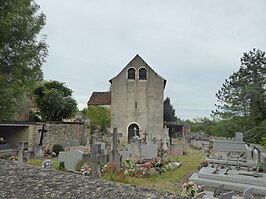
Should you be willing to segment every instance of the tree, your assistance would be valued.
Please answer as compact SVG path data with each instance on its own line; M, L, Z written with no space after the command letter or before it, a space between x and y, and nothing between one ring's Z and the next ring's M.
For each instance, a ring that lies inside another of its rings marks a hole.
M260 50L253 49L253 50L243 54L241 61L240 69L232 74L225 82L220 90L216 94L218 104L215 105L217 109L212 112L214 117L221 119L225 119L230 120L237 121L239 125L239 129L245 132L260 125L266 118L266 91L265 93L266 85L266 60L265 53Z
M172 121L176 122L177 120L177 118L175 114L175 110L171 104L170 102L170 98L168 96L164 101L164 121Z
M36 103L41 115L45 120L50 121L60 121L63 119L68 118L76 113L77 109L77 104L75 100L71 97L72 93L72 90L66 87L64 84L57 81L45 81L45 82L36 87L34 91L35 96L36 100Z
M32 86L36 81L40 81L42 78L42 72L41 67L47 55L47 46L44 37L40 37L39 34L45 23L45 15L39 11L39 6L32 0L8 0L10 1L0 0L0 80L0 120L9 120L13 119L15 113L18 109L19 103L30 93Z
M111 125L111 116L110 111L105 108L106 107L98 106L89 106L87 111L87 115L90 120L92 126L98 126L100 131L103 133L107 132L108 129Z

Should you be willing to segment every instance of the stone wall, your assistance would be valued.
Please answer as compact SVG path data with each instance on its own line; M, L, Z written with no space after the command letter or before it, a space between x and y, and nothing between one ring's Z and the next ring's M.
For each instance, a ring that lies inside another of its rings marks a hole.
M43 141L43 145L45 150L51 150L54 144L59 144L65 141L74 140L78 142L76 143L82 144L82 140L87 137L89 133L89 129L88 129L86 124L78 123L47 123L45 127L48 131L44 134ZM35 125L31 125L30 127L29 136L29 140L28 140L30 149L35 151L38 147L41 135L38 130L42 128L42 124L37 124Z

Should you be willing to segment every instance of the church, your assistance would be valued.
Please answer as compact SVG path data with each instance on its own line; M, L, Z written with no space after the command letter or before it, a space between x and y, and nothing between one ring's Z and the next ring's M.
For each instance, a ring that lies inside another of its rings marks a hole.
M136 135L143 139L150 140L158 140L163 137L163 111L164 91L166 84L166 80L158 74L138 55L136 55L118 74L109 81L111 84L111 92L93 92L88 102L88 106L93 105L100 105L105 107L111 111L111 129L117 127L119 133L123 133L120 139L120 143L130 143L131 138Z

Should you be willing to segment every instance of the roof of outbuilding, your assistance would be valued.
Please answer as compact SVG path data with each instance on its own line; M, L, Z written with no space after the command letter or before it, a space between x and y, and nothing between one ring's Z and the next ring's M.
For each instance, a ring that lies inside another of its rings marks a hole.
M111 105L111 92L93 92L88 102L88 105Z

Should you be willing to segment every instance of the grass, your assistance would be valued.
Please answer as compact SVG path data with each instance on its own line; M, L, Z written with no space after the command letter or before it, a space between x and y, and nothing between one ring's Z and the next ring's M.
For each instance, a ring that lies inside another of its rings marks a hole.
M182 181L186 180L187 176L197 169L197 168L204 159L206 155L206 154L202 152L194 151L191 155L168 157L168 159L172 159L177 160L182 162L182 166L177 169L178 170L165 172L160 176L156 177L156 176L148 178L139 178L127 177L126 183L133 185L139 186L145 188L153 189L178 193L180 194L181 193L181 189Z
M27 163L32 166L37 167L42 167L42 164L44 160L49 159L52 161L52 166L53 170L57 170L59 165L59 163L58 158L32 158L28 159Z

